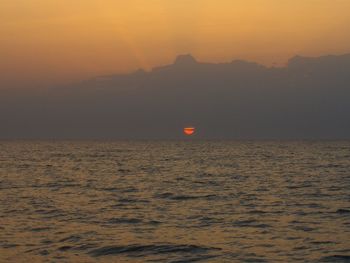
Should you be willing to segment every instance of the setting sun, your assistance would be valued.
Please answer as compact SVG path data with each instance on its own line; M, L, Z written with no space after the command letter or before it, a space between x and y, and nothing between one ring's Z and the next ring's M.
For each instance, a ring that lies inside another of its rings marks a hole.
M193 127L185 127L184 130L184 134L189 136L194 134L195 132L195 128Z

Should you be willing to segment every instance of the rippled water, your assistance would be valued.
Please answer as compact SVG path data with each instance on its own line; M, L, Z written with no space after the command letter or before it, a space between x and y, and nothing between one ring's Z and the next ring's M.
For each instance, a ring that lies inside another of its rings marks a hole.
M0 142L0 262L225 262L350 262L350 142L177 142Z

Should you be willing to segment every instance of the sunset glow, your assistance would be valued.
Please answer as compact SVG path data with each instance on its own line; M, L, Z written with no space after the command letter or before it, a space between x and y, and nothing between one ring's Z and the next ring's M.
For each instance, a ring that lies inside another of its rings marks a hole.
M270 65L286 63L287 59L295 55L316 56L326 54L339 54L349 52L350 40L350 0L320 0L316 1L274 0L200 0L186 1L154 0L150 1L140 0L121 1L117 0L78 0L74 1L62 0L2 0L0 6L0 70L2 74L0 78L4 83L34 81L54 83L88 78L94 76L132 71L141 68L149 70L153 67L171 63L178 54L192 53L199 61L220 62L228 62L234 59L244 59Z

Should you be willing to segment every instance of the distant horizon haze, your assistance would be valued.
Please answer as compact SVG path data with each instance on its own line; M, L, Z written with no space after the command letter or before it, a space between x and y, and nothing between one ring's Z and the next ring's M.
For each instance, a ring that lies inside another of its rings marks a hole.
M118 74L93 78L67 85L34 92L30 90L18 92L14 90L0 91L0 139L7 139L159 139L184 139L183 128L190 126L196 127L195 139L350 139L350 54L336 56L332 55L312 58L297 56L290 59L286 67L266 67L257 63L240 60L235 60L229 63L207 63L199 62L191 55L179 55L172 64L157 67L150 71L136 71L129 74Z

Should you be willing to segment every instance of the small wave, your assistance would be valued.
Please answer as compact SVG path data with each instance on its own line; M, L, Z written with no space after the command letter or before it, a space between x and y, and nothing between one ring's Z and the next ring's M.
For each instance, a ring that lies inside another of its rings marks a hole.
M270 225L266 224L260 224L255 220L238 220L234 222L233 221L233 225L236 227L245 227L262 228L266 228L271 227Z
M343 188L339 187L332 186L330 187L326 190L331 191L335 191L335 192L343 190L341 189Z
M174 196L169 199L173 200L177 200L179 201L184 200L188 200L197 199L206 198L210 196L198 196L182 195L176 195L178 196Z
M333 256L328 256L321 259L321 262L340 262L338 263L342 262L345 263L350 262L350 255L331 255Z
M294 250L306 250L309 248L306 246L298 246L293 249Z
M48 250L44 249L46 250L43 250L38 253L39 255L46 256L50 254Z
M296 226L292 228L295 230L309 232L316 230L315 228L304 226Z
M173 195L174 197L174 194L169 192L164 192L166 193L158 194L154 197L158 198L167 199L172 197Z
M117 192L121 189L113 187L112 187L106 187L108 188L103 188L100 190L111 192Z
M350 210L348 209L339 209L335 212L338 214L350 214Z
M81 238L81 236L77 235L73 235L69 236L58 241L61 242L78 242Z
M117 246L107 246L92 250L88 254L94 257L98 257L102 256L111 255L126 254L135 256L135 255L139 256L143 256L155 254L181 253L206 253L213 250L222 250L219 248L205 247L193 245L177 245L166 244L162 245L139 245Z
M259 210L251 210L253 211L249 211L248 214L265 214L270 213L265 211Z
M312 187L312 184L305 183L307 184L297 185L293 185L285 187L288 189L300 189L305 188Z
M216 195L205 195L201 196L185 195L175 195L172 193L167 192L165 193L164 193L156 195L157 198L173 200L180 201L190 200L197 199L206 199L216 197Z
M196 262L200 261L209 260L209 259L219 257L216 255L204 255L206 256L194 257L188 258L172 261L169 263L185 263Z
M108 219L108 223L113 224L135 224L142 223L142 220L141 219L133 218L113 218L109 220Z
M122 189L121 192L124 193L129 193L138 192L138 189L134 187L128 187L130 188Z
M147 200L134 199L130 198L122 198L118 200L118 202L123 203L149 203L149 201Z
M336 242L330 241L314 241L309 243L311 243L312 244L317 245L321 245L334 244L338 244Z
M52 229L49 227L39 227L37 228L33 228L29 229L29 231L34 232L39 232L48 231Z
M250 258L242 259L242 262L251 263L261 263L268 262L264 259L259 258L253 257L255 258Z
M83 251L97 247L96 246L96 244L94 243L87 243L74 247L74 250L78 250Z
M132 171L128 169L124 169L120 168L119 170L118 168L118 172L123 173L129 173Z
M72 246L62 246L58 248L59 251L64 252L72 249Z
M3 244L1 247L5 249L17 247L19 245L15 244Z
M35 210L35 213L45 215L49 215L61 213L62 211L58 209L39 209Z

